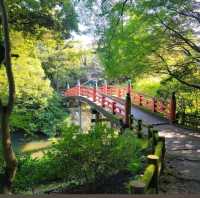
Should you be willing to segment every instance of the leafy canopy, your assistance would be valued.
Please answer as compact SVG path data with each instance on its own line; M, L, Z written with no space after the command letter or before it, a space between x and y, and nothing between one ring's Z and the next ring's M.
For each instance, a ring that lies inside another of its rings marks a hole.
M49 30L55 34L64 38L68 38L70 36L70 32L74 30L77 31L77 22L78 20L75 11L73 3L71 0L60 0L56 1L52 0L8 0L7 2L9 14L9 20L11 27L17 31L22 31L28 33L34 34L39 37L44 31Z

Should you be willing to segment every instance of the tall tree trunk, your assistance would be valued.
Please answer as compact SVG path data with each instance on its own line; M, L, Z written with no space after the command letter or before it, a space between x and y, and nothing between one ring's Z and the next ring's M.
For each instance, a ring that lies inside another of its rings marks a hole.
M15 98L15 85L11 62L10 47L10 39L9 34L8 19L5 5L4 0L0 0L0 8L3 26L5 45L5 62L4 60L8 83L9 91L7 104L4 106L0 100L0 117L1 115L0 123L1 121L0 126L2 134L2 143L3 153L4 159L6 164L5 171L2 183L3 187L3 193L10 194L11 192L11 187L13 180L14 180L17 168L17 160L11 144L11 136L9 126L9 119L13 109Z

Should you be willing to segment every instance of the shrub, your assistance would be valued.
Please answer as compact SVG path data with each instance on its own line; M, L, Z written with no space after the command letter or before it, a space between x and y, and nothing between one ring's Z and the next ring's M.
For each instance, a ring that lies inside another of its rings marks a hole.
M131 132L127 131L123 135L119 135L114 129L110 129L103 125L96 125L87 133L82 132L78 126L71 126L65 129L63 133L63 138L53 145L51 149L47 151L45 156L41 159L33 159L29 156L20 159L20 165L15 182L15 189L17 190L30 188L31 187L48 181L61 180L69 183L74 181L78 184L91 183L91 182L98 183L100 178L105 178L114 174L119 171L128 170L132 172L137 172L140 166L140 161L141 143Z
M47 135L48 136L53 136L61 131L60 125L64 122L66 117L67 117L67 113L64 112L64 108L62 106L61 99L55 92L45 103L41 103L30 101L30 104L24 104L24 102L18 102L15 107L14 110L13 114L11 118L11 126L14 131L17 130L23 131L27 134L36 134L37 132L41 132Z

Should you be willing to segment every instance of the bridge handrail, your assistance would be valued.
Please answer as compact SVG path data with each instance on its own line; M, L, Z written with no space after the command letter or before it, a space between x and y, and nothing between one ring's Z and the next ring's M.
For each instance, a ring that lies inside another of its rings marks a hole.
M142 106L150 110L151 111L160 113L165 114L163 115L169 119L170 119L171 114L170 103L171 102L170 99L166 99L166 100L154 97L148 96L148 95L137 92L136 92L132 90L131 92L131 96L132 102L134 105ZM103 86L97 89L101 92L108 95L115 95L119 97L119 98L123 98L125 97L128 90L127 87L117 87L113 85L106 85L108 86ZM106 89L107 87L107 91Z
M111 110L113 114L116 114L121 117L124 117L125 111L125 106L111 98L107 96L97 89L85 86L78 86L71 88L65 91L64 94L66 96L79 96L86 97L92 100L92 101L97 103L104 108L109 109L110 112Z
M113 85L105 85L101 87L96 88L92 88L87 86L84 86L80 85L82 86L77 86L69 89L65 91L65 95L68 96L77 96L77 95L81 96L85 96L92 99L93 102L99 102L102 107L107 108L111 110L111 106L112 106L112 110L114 114L117 114L124 117L125 107L126 106L122 106L120 103L113 99L107 96L116 96L119 98L123 99L125 98L128 91L128 87L117 87ZM131 98L132 104L145 108L153 112L155 112L163 114L163 116L172 121L174 121L175 117L175 104L173 100L171 99L164 100L156 98L157 97L151 97L131 90L130 94Z

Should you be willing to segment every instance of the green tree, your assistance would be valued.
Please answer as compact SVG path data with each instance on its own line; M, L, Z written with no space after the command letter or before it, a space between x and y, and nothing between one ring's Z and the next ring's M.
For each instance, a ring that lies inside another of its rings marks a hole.
M55 43L53 44L51 39L47 42L41 42L38 46L38 53L42 63L43 68L47 76L51 81L52 86L57 90L66 88L66 84L69 83L73 85L77 82L77 80L86 75L84 69L84 64L82 58L84 56L90 56L90 50L83 50L77 47L77 42L69 41L62 43L57 44ZM52 45L48 47L48 42L52 43Z
M99 54L108 74L114 78L118 78L124 76L135 78L137 76L147 72L165 74L169 77L174 79L187 86L199 89L200 80L199 76L199 40L198 33L195 29L199 26L199 18L198 1L177 0L179 1L170 0L164 1L150 0L152 1L140 0L132 1L126 0L120 1L101 1L101 4L94 3L97 1L85 1L94 9L98 4L101 11L98 15L99 21L104 21L98 26L97 33L100 37L99 44Z
M9 22L12 28L18 31L22 31L26 33L30 33L39 36L47 29L53 32L57 35L65 38L69 38L70 32L77 29L77 16L74 9L74 6L71 0L57 0L59 1L49 0L9 0L7 1L9 16Z

